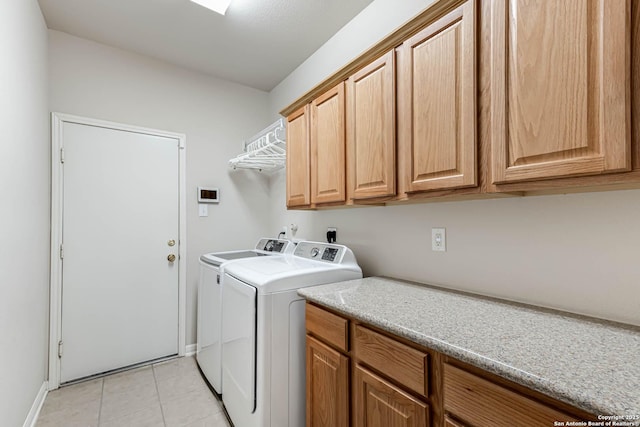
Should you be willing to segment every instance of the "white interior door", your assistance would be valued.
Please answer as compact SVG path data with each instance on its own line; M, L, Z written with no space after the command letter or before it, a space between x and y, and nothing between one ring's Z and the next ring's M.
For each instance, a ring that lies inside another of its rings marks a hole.
M60 365L60 382L66 382L87 376L178 353L179 274L178 270L179 218L179 139L95 126L64 122L62 141L64 147L62 236L63 244L61 334L63 349ZM170 254L177 256L175 263L168 260ZM173 239L175 246L168 245Z

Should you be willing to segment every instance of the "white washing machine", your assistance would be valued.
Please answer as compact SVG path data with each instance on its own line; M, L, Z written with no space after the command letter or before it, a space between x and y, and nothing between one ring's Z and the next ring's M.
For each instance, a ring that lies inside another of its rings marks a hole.
M224 392L222 398L228 414L236 427L297 427L305 425L305 301L297 293L297 289L316 285L361 278L362 273L351 250L341 245L312 242L299 242L292 255L238 261L228 265L224 272L224 286L222 290L223 305L222 359Z
M290 240L262 238L257 243L253 250L244 250L221 252L205 254L200 257L200 276L198 286L197 329L197 350L196 359L202 371L210 384L218 394L222 394L221 340L221 319L222 315L221 290L221 276L226 265L237 260L264 256L281 255L293 252L294 245Z

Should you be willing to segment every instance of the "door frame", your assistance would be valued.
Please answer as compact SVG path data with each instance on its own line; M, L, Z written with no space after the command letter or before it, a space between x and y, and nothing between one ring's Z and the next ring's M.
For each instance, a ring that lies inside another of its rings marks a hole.
M179 209L178 266L179 270L178 279L178 356L184 356L186 349L186 267L187 263L186 250L186 135L177 133L84 117L62 113L52 112L51 117L52 151L51 156L51 243L50 276L49 351L49 372L48 387L50 391L60 387L61 361L58 355L58 344L62 335L62 260L60 255L62 240L63 210L63 127L64 123L72 123L86 125L176 139L179 143L178 155L179 159Z

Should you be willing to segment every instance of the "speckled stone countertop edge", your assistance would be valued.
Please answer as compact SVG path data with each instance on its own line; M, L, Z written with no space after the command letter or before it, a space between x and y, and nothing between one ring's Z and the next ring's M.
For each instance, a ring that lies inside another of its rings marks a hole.
M592 414L627 415L620 413L614 408L586 399L580 399L581 395L560 388L546 379L528 373L514 366L502 363L485 356L417 331L403 327L380 317L372 316L344 305L340 305L331 299L316 295L307 294L307 290L313 292L313 288L300 289L298 293L307 300L328 308L349 317L366 323L425 347L436 351L531 389ZM590 322L632 330L638 332L640 328L633 326L610 321L532 305L425 284L387 277L375 277L377 278L428 289L433 289L518 307L522 307L545 313L569 317Z

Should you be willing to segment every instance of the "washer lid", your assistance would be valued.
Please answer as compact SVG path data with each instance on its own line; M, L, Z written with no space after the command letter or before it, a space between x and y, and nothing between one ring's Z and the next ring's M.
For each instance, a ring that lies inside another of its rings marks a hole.
M295 246L291 241L284 239L277 239L261 238L256 244L254 249L250 250L240 250L208 253L201 256L200 260L208 264L218 267L223 263L229 261L247 258L253 258L263 256L291 253L295 250Z
M208 264L218 267L223 263L233 260L236 260L249 258L253 258L265 256L279 255L275 253L268 253L258 252L253 250L251 251L239 251L227 252L215 253L203 254L200 258L200 260Z

